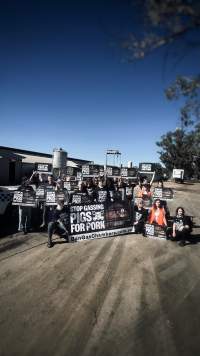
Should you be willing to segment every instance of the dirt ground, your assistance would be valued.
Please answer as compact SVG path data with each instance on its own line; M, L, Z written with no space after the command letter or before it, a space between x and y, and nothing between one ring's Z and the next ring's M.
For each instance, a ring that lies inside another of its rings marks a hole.
M186 208L186 213L194 216L195 226L193 233L196 237L196 244L188 244L182 248L175 243L161 239L157 240L145 238L140 235L129 235L68 244L56 237L53 238L56 243L51 250L46 247L47 233L34 233L24 236L19 233L0 239L0 355L9 356L13 355L106 356L142 356L146 355L155 356L165 355L170 356L200 356L199 328L200 322L200 242L200 213L199 208L200 184L195 184L172 184L175 189L175 199L169 205L172 216L177 206L181 205Z

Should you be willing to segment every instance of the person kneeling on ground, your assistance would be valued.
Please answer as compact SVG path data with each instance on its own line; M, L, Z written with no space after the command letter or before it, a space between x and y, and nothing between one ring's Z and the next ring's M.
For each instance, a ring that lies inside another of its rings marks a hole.
M57 205L56 209L52 211L52 215L48 224L48 241L47 245L49 248L53 247L52 238L52 236L55 230L58 228L63 231L61 237L64 237L69 243L68 231L66 225L67 227L68 215L66 209L66 208L64 205L64 201L59 200L57 203Z
M178 243L180 246L184 246L186 241L190 236L190 234L192 231L192 221L190 217L189 216L185 216L185 212L183 208L182 207L178 207L176 210L176 215L173 222L172 233L172 235L171 240L178 241Z
M134 221L133 225L135 229L135 233L144 233L144 224L146 223L147 217L147 211L143 206L143 201L139 199L138 200L137 204L138 205L134 206Z

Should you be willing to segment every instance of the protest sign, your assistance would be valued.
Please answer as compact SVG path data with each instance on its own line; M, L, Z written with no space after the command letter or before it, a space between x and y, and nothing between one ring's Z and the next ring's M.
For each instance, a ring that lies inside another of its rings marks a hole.
M166 238L166 232L164 227L157 225L147 223L146 225L145 223L145 236L149 237Z
M82 168L82 175L83 177L98 176L104 174L104 166L102 165L97 165L90 164L86 165L83 165Z
M119 177L121 173L120 172L120 168L115 166L107 166L106 169L106 173L107 177Z
M65 190L60 191L56 191L53 189L50 189L46 190L45 204L48 206L55 205L57 205L57 202L60 201L64 201L64 205L67 205L68 203L68 194L65 193Z
M128 203L120 202L113 202L115 203L106 204L102 203L84 204L70 205L70 233L75 240L82 240L92 238L97 238L117 235L132 232L132 221L130 207Z
M35 170L39 172L40 173L42 173L51 174L52 170L52 165L47 163L35 163Z
M153 194L153 198L156 199L168 200L172 200L174 196L173 191L171 188L155 188Z
M36 195L34 190L30 190L26 189L28 190L19 191L15 191L14 193L12 205L28 206L32 207L36 207Z

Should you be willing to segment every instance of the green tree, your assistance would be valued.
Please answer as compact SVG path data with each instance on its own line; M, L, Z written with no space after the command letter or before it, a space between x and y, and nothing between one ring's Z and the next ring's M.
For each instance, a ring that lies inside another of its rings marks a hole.
M169 132L162 136L160 141L156 143L160 149L159 153L161 162L164 164L169 174L171 174L173 169L176 168L184 169L187 176L192 177L194 173L194 165L192 164L193 160L194 153L193 138L193 133L186 134L184 130L180 129L177 129L173 132Z

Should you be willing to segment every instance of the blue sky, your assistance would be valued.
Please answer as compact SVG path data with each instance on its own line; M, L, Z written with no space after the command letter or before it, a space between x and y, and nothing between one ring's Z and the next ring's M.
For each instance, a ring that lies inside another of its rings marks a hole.
M178 103L168 102L164 95L163 91L177 74L194 74L198 67L198 58L191 54L175 67L173 55L167 64L167 68L163 71L164 59L164 49L142 60L132 64L125 63L123 54L115 42L127 27L134 23L137 29L137 14L131 12L127 1L61 1L32 0L26 1L2 0L0 7L0 43L1 47L0 66L0 118L1 122L0 145L50 153L56 147L61 147L68 151L69 156L92 160L98 163L104 163L106 149L119 149L122 154L122 160L124 164L131 159L135 165L142 161L159 161L156 143L168 130L174 130L179 125L178 116Z

